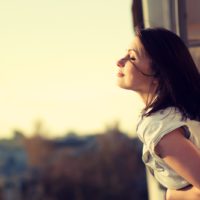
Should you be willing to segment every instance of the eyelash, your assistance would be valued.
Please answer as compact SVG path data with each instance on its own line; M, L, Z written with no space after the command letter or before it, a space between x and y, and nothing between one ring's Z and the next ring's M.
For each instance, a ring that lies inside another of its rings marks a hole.
M137 59L134 57L130 57L129 55L129 59L132 61L135 61Z

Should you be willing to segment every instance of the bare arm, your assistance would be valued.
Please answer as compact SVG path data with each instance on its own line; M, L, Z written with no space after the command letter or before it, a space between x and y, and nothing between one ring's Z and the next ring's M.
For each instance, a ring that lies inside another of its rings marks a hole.
M166 163L169 166L192 185L191 187L184 190L168 190L167 193L167 199L170 200L176 200L193 199L195 200L200 199L200 149L199 149L189 140L184 137L183 130L182 128L178 128L165 136L160 140L155 149L157 153Z
M166 195L166 200L199 200L200 198L200 194L199 190L195 187L191 186L188 187L180 190L169 190L168 188Z

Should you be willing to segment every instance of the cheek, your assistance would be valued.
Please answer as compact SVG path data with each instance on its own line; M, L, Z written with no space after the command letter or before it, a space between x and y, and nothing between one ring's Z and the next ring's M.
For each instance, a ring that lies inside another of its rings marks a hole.
M129 68L131 69L127 69L126 85L128 85L130 89L131 89L135 91L144 91L144 90L149 83L149 78L148 78L143 75L135 68Z
M127 69L127 73L126 71L127 77L128 80L129 78L129 81L135 83L133 82L137 82L142 78L140 72L138 72L134 67L130 67L128 68Z

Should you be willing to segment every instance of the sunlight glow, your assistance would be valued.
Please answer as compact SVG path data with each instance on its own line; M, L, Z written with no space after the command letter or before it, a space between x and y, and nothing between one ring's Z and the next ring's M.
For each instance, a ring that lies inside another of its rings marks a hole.
M8 0L0 2L0 24L0 108L0 137L9 137L13 129L23 130L26 135L32 135L34 122L40 119L44 122L44 125L50 136L66 134L67 130L75 130L82 134L100 131L104 129L106 124L113 123L113 121L119 121L122 129L130 134L134 134L135 121L140 105L135 95L127 91L124 91L116 86L116 61L131 40L133 35L131 17L131 0L122 1L116 0L103 1L91 0L80 1L48 0L36 0L32 1L22 0Z

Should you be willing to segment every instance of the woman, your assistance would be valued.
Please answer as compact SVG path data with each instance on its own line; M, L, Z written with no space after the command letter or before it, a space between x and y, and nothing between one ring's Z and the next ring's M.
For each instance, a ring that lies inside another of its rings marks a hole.
M143 143L143 153L142 158L147 167L153 175L163 186L167 188L166 197L167 200L200 200L200 76L192 58L187 48L179 37L172 32L162 28L147 28L149 29L136 30L136 34L128 50L126 55L117 62L119 68L118 77L118 85L122 88L132 90L138 93L141 97L145 104L145 108L142 111L137 124L137 135Z

